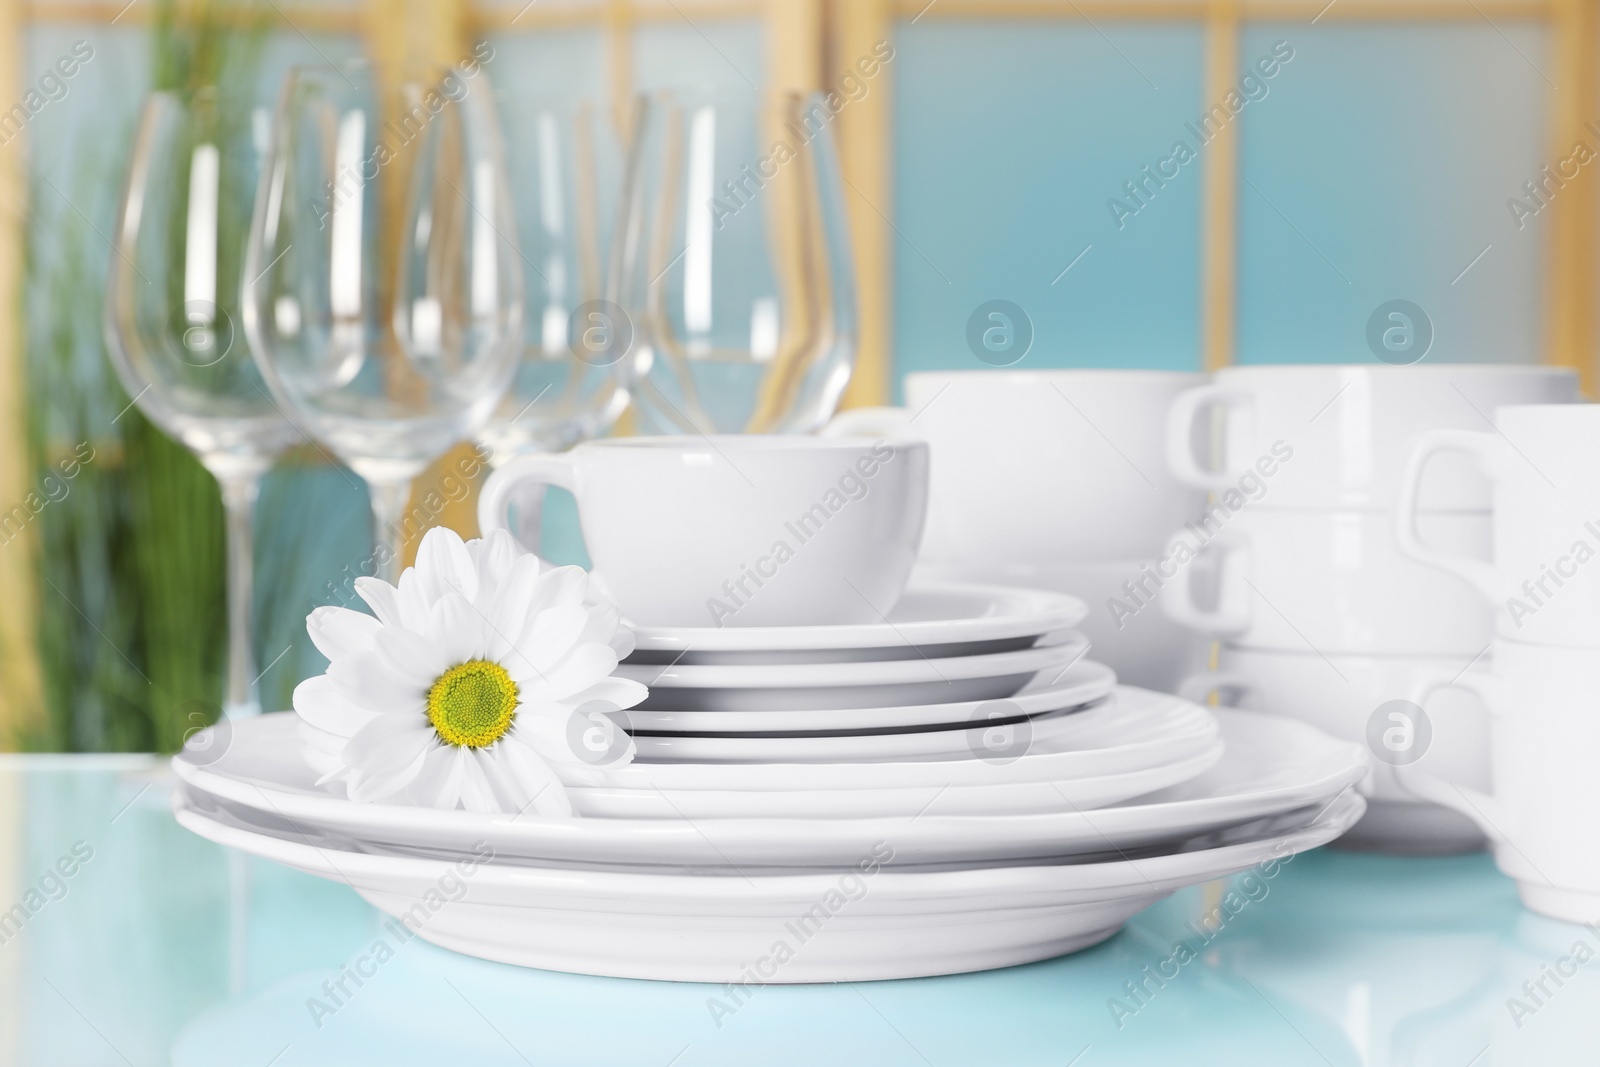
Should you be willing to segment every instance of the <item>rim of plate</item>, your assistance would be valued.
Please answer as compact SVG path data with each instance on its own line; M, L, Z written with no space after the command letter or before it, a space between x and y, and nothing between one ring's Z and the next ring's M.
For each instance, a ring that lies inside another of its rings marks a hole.
M1081 598L1053 591L989 583L912 581L883 622L811 626L711 627L654 627L629 624L635 636L635 649L653 651L778 651L871 648L899 645L919 646L1024 637L1074 627L1089 615L1089 607ZM907 597L939 596L963 597L974 606L987 599L988 605L972 614L950 618L895 620L895 611L904 607Z
M574 838L600 838L618 845L643 835L653 838L676 836L700 841L704 832L685 822L669 823L659 819L617 818L582 818L559 820L529 820L463 811L355 803L333 794L313 795L285 791L286 785L237 782L241 789L222 792L191 775L179 773L187 786L225 801L286 818L315 823L338 812L369 832L389 832L401 820L472 834L508 832L526 840L544 842L553 847ZM1140 815L1159 816L1195 805L1220 805L1247 796L1330 797L1358 783L1369 771L1361 746L1335 739L1300 721L1269 713L1217 708L1223 743L1232 731L1254 736L1277 731L1302 737L1297 741L1326 748L1308 763L1309 776L1281 785L1204 798L1159 799L1164 789L1089 812L1077 811L1015 813L1002 816L928 814L914 823L918 834L938 834L943 826L987 825L1006 831L1092 817L1098 822L1116 822ZM719 819L710 828L717 840L761 835L800 836L808 840L907 833L910 829L903 816L869 816L828 820L737 817Z
M1195 881L1197 869L1210 878L1213 870L1243 869L1270 855L1282 858L1286 844L1291 854L1322 844L1343 832L1365 809L1365 799L1348 789L1334 798L1303 828L1234 844L1137 859L1054 865L1006 865L957 871L880 871L873 877L873 889L912 899L968 895L999 887L1048 891L1058 889L1122 891L1143 887L1159 888L1166 881ZM590 899L637 900L642 893L658 904L664 901L747 900L760 895L819 894L837 885L838 870L801 874L760 874L753 876L622 872L498 865L491 860L477 865L474 883L578 894ZM293 841L231 826L193 810L176 792L172 807L179 823L208 840L306 870L322 870L343 881L344 875L411 880L421 884L434 881L457 861L352 851ZM328 858L331 853L340 856L337 866Z
M740 664L619 664L615 675L643 683L653 689L755 689L887 685L1005 677L1070 667L1086 656L1091 645L1085 636L1075 633L1063 643L1005 652L947 657L813 663Z
M965 722L980 706L994 702L992 698L956 702L842 709L665 711L633 708L626 712L629 723L636 726L641 722L653 724L648 732L671 733L695 733L802 734L840 730L883 732L924 729L930 721L945 725ZM1117 688L1116 672L1100 662L1082 658L1055 681L1034 681L1005 700L1017 706L1022 715L1037 715L1100 700ZM808 722L812 728L772 726L777 721ZM884 722L895 720L897 725L861 727L864 718ZM687 726L700 726L701 730L689 730Z

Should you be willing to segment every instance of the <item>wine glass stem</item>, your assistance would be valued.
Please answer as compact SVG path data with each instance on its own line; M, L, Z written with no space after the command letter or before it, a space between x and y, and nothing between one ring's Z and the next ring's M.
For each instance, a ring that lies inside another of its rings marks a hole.
M374 528L375 558L377 565L377 576L392 585L397 584L402 568L402 556L406 539L404 529L404 513L410 498L411 479L377 481L368 479Z
M226 687L223 710L226 717L235 718L259 714L261 710L257 686L259 679L255 671L253 631L253 513L259 490L259 475L247 474L219 478L226 517L228 644Z

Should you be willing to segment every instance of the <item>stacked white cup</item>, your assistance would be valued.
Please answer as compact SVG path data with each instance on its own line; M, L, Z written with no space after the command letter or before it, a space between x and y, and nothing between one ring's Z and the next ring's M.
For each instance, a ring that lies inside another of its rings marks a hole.
M929 441L931 452L929 510L918 573L923 578L1015 584L1070 593L1089 601L1093 610L1082 626L1097 659L1111 666L1124 683L1168 692L1204 662L1208 642L1165 617L1154 601L1161 580L1152 571L1172 529L1199 514L1204 491L1181 483L1168 471L1165 456L1165 417L1172 400L1205 380L1198 374L1137 370L995 370L913 373L904 380L906 407L857 409L838 415L826 434L910 435Z
M1425 436L1412 449L1400 489L1397 537L1404 554L1457 579L1493 617L1493 654L1458 675L1420 678L1412 699L1420 703L1436 692L1465 690L1477 695L1491 712L1491 783L1459 784L1420 764L1399 769L1401 784L1473 819L1490 838L1500 868L1517 880L1523 902L1533 910L1578 923L1600 920L1600 644L1600 405L1532 405L1500 407L1484 432L1439 431ZM1493 553L1460 553L1429 539L1421 509L1447 462L1467 459L1488 476L1492 487ZM1433 722L1434 737L1446 737L1462 728L1455 719Z
M1563 405L1578 398L1576 374L1557 368L1509 365L1274 365L1229 368L1174 401L1168 424L1169 466L1180 482L1213 492L1203 516L1174 535L1164 556L1162 602L1172 620L1221 641L1215 669L1193 675L1181 690L1194 699L1219 691L1236 703L1301 718L1336 736L1367 742L1375 756L1374 796L1368 814L1344 840L1353 845L1403 852L1454 852L1481 847L1483 838L1474 822L1402 787L1395 768L1411 765L1441 781L1479 789L1488 784L1488 717L1476 695L1458 687L1424 694L1426 681L1459 677L1491 652L1492 612L1475 588L1402 552L1395 525L1405 459L1417 443L1433 432L1487 429L1496 409L1507 404ZM1411 524L1429 544L1459 555L1484 558L1491 532L1489 483L1467 457L1452 453L1435 463L1410 506ZM1191 579L1190 558L1210 560L1216 574L1209 604ZM1217 462L1201 465L1192 442L1209 424ZM1432 729L1435 721L1450 721L1450 731Z

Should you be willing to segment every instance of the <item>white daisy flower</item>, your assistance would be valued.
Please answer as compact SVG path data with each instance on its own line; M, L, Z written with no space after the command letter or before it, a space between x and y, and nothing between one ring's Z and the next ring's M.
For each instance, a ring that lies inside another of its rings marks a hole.
M477 811L572 815L565 785L602 782L601 768L631 761L634 743L601 713L637 705L649 692L638 682L611 676L619 660L632 651L633 637L609 603L585 603L589 575L579 567L551 568L518 549L504 530L468 543L446 528L433 528L423 537L415 566L403 572L397 588L375 578L358 578L355 589L374 614L338 607L318 607L306 620L310 638L331 663L325 673L302 682L293 694L309 761L328 780L343 780L351 799Z

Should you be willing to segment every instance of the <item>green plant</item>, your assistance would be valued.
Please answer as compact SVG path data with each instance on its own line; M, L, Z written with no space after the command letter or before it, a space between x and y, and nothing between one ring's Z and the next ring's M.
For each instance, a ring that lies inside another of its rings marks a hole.
M33 211L26 234L25 291L27 318L28 443L32 466L42 480L72 451L83 445L93 458L79 467L60 500L53 499L34 516L40 583L37 640L45 688L46 712L19 740L26 749L175 751L188 731L212 721L220 710L224 630L223 521L217 484L191 454L144 418L107 370L100 331L105 244L90 217L110 218L116 177L94 162L82 167L70 191L34 182L34 205L66 198L73 212ZM254 92L266 26L250 6L208 4L179 6L168 0L160 3L151 40L154 89L216 88L225 109L232 100L234 121L248 121L247 102ZM127 146L131 131L118 130L101 141Z

